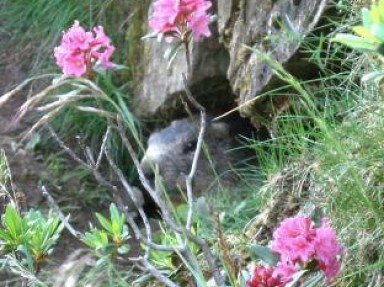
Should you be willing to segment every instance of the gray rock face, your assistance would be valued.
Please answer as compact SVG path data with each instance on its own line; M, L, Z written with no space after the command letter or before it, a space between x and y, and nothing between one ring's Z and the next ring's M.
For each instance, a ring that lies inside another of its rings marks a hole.
M281 63L291 72L307 73L311 70L307 63L303 63L298 57L294 57L300 45L300 39L309 33L316 25L327 0L214 0L211 13L218 15L218 22L210 24L213 34L210 38L191 44L192 66L190 87L195 97L210 111L226 110L237 105L241 106L242 115L252 119L255 124L260 117L268 117L274 110L273 105L285 105L285 100L275 98L257 100L248 105L244 105L261 93L276 84L276 79L270 66L247 47L256 49ZM134 110L139 116L148 118L154 115L166 115L172 118L183 110L178 95L185 93L181 74L187 70L184 52L179 53L171 68L167 71L167 62L163 57L165 50L169 47L169 43L160 43L153 39L145 40L143 55L144 70L142 82L133 100Z
M219 31L223 39L227 44L230 56L230 62L227 75L234 93L238 96L238 105L245 105L241 109L242 114L250 118L260 115L259 106L266 110L270 110L258 101L249 105L245 104L270 87L275 79L272 69L269 65L249 49L246 46L256 49L281 63L291 72L298 75L311 72L307 62L303 62L298 58L293 58L300 45L300 39L312 31L317 23L327 1L322 0L219 0L218 4L219 24Z
M157 167L165 189L171 194L177 194L178 189L185 190L185 179L190 171L196 146L199 129L199 117L194 117L173 121L170 126L152 134L148 141L148 146L141 163L141 167L149 180L154 180L154 169ZM220 176L220 183L226 186L231 185L236 182L236 176L230 172L231 168L241 161L252 155L249 150L232 150L240 145L236 136L239 128L245 130L245 123L242 121L237 123L213 122L208 122L204 142L204 151L201 155L198 164L193 186L195 195L199 195L210 189L217 184L217 176ZM251 125L248 122L248 128L252 129Z
M184 88L182 74L187 72L187 68L184 49L180 51L178 55L169 69L167 61L163 56L170 44L165 42L159 42L155 39L147 39L144 44L143 60L144 64L144 71L142 84L139 88L133 103L135 111L139 116L146 117L150 117L157 113L168 113L173 114L180 102L179 94L184 93ZM196 97L204 104L208 106L211 104L207 101L213 102L215 106L235 100L230 91L226 76L229 59L228 51L219 42L219 36L217 30L217 25L213 24L212 29L213 36L198 43L191 43L190 47L191 51L191 61L192 67L190 83L190 87Z

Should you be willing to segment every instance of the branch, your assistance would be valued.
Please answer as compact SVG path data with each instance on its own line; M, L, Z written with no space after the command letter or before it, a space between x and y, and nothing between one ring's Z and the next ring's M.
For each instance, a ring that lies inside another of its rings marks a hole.
M98 164L106 150L106 144L109 137L111 127L109 126L105 135L103 141L98 158L95 166L90 165L81 159L64 143L50 126L48 126L50 132L52 136L55 140L65 152L73 158L74 160L93 172L93 174L98 183L102 185L111 189L116 200L121 209L127 217L128 222L135 234L135 238L144 244L153 249L161 251L175 251L175 248L181 251L183 247L179 246L169 246L156 244L152 242L147 240L142 236L139 228L135 222L132 216L128 211L126 206L124 206L123 201L120 196L118 192L116 187L105 179L98 170Z
M93 174L95 178L100 185L108 188L112 190L116 190L116 187L106 180L99 171L95 168L93 168L92 164L84 161L79 157L75 154L75 152L64 143L53 129L52 127L48 125L48 128L53 138L66 153L74 160L81 165L90 170ZM105 147L102 146L104 149Z
M25 86L34 81L46 78L59 76L59 74L45 74L47 75L42 75L34 77L32 77L26 80L17 86L17 87L5 94L0 97L0 107L6 103L10 98L22 90Z
M45 197L47 201L50 206L59 217L61 221L69 232L76 238L80 240L83 235L80 231L78 231L74 228L72 226L69 222L67 218L63 213L60 208L51 195L50 195L45 186L42 186L41 188L43 196Z
M75 161L84 166L90 167L89 166L89 165L74 153L74 151L67 146L60 138L58 135L50 125L47 125L48 129L51 134L53 138L66 153L72 157Z
M146 215L143 209L142 204L139 203L132 186L126 180L124 175L121 170L116 164L112 158L109 152L109 148L105 149L105 154L108 161L111 167L114 172L118 177L124 188L128 194L139 213L145 227L147 235L147 240L148 242L152 242L152 232L148 217ZM145 258L149 257L149 249L147 245L145 254Z
M107 140L108 140L111 129L111 128L112 127L108 126L107 130L103 138L101 147L100 148L99 156L98 157L95 165L95 169L98 170L102 159L103 153L104 155L104 151L106 148Z
M159 271L151 264L146 260L146 259L142 258L138 261L144 266L141 266L137 264L136 265L138 268L144 271L147 271L158 280L164 284L169 287L180 287L180 286L176 284L167 277L165 276Z
M131 226L134 233L136 239L151 248L160 251L167 251L171 252L176 250L174 249L180 249L183 247L177 246L173 246L161 245L151 242L147 241L141 234L140 230L138 226L134 220L131 213L128 211L128 207L124 205L123 201L120 195L116 192L115 194L114 192L114 198L119 208L125 215L127 219L129 225Z
M186 184L188 204L188 210L186 228L187 231L190 232L192 223L193 211L193 198L192 185L193 179L195 175L198 161L201 151L206 128L206 113L205 108L196 101L188 87L186 77L183 73L184 88L188 99L196 108L200 110L200 131L199 131L197 143L192 163L190 171L186 179Z
M153 189L146 178L143 171L141 167L137 156L125 133L123 124L122 120L120 116L118 116L117 121L118 125L117 126L117 130L124 144L128 151L138 173L140 181L145 189L160 209L161 213L163 216L166 223L176 232L181 233L180 227L175 221L172 215L169 210L169 208L164 200L161 195L158 189Z

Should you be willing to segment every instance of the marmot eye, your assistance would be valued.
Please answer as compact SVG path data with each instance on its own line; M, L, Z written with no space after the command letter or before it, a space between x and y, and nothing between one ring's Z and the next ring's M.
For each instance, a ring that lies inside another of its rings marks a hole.
M195 151L197 143L197 140L194 140L189 142L184 146L183 151L184 154L189 153Z

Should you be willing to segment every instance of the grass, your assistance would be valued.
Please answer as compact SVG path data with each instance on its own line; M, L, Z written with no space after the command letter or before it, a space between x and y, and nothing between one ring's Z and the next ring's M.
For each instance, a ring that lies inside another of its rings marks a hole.
M121 51L119 55L115 56L115 61L121 63L127 58L129 43L129 39L125 37L125 32L130 22L130 18L133 12L137 13L134 2L132 1L110 0L105 1L101 0L89 0L80 2L75 0L69 0L65 1L57 0L38 0L33 2L33 6L28 0L3 0L0 5L0 18L3 26L0 33L10 36L10 46L13 46L18 51L27 44L32 45L36 47L34 57L33 66L40 71L42 66L47 68L47 65L52 62L53 57L53 47L57 46L63 31L69 28L76 19L80 21L82 25L89 28L98 25L103 25L106 31L119 51ZM52 67L47 69L51 71Z
M114 76L108 75L100 78L98 83L107 95L121 108L122 116L131 123L131 131L135 138L140 139L139 123L131 113L129 105L131 92L133 88L133 66L138 71L137 58L131 55L138 51L143 27L138 24L137 18L142 16L148 5L148 1L141 1L139 5L134 1L110 0L91 0L79 2L74 0L62 1L38 0L31 3L25 0L5 0L0 3L0 19L2 19L2 27L0 34L6 36L9 40L7 46L15 50L21 58L25 57L27 62L31 61L30 76L44 72L58 72L59 68L54 63L53 48L59 44L62 32L72 26L74 20L79 20L86 30L96 25L102 25L116 48L113 61L127 66L126 70L112 72ZM74 135L80 136L92 149L96 151L107 126L107 121L101 117L92 113L78 112L73 104L58 114L52 124L67 141L73 141ZM124 153L117 136L113 134L111 143L114 147L113 152L115 156L128 172L130 178L134 177L135 173L130 167L131 163L125 160L128 156ZM107 111L115 110L110 104L99 103L93 100L85 100L75 103L79 105L96 106ZM43 136L43 145L50 146L47 136ZM57 94L66 90L55 90ZM26 50L22 47L31 47Z
M260 170L265 174L266 184L260 197L269 199L271 195L282 191L281 181L270 184L267 179L277 175L288 178L286 171L291 165L299 176L305 174L305 165L300 166L300 162L311 161L316 167L312 171L309 187L310 198L303 198L303 203L309 200L326 216L330 218L347 250L344 259L344 269L341 276L332 286L382 286L384 282L382 276L384 264L384 222L384 198L382 188L384 183L382 158L384 141L382 96L383 86L372 83L359 83L360 77L366 73L383 67L373 59L335 45L330 46L327 54L315 52L325 47L316 47L314 39L310 37L304 48L307 53L318 66L321 77L315 81L301 81L288 74L278 63L266 58L274 67L280 77L287 85L287 91L296 95L292 109L277 118L276 138L269 143L252 143L260 158ZM296 189L292 186L284 186L294 193ZM282 91L273 91L271 95L278 95ZM265 154L265 145L270 151ZM317 43L325 43L321 38Z
M383 286L384 254L384 162L384 129L383 87L372 83L362 84L359 80L366 72L381 69L381 65L371 58L336 45L329 46L328 35L318 33L309 36L303 43L303 53L318 67L319 79L303 81L292 76L279 64L261 54L274 68L280 78L286 85L268 93L269 97L291 94L291 109L276 117L276 138L265 142L250 141L248 145L255 150L259 162L256 167L248 167L244 175L249 181L244 183L243 196L235 201L226 190L219 191L214 200L216 209L221 215L223 229L227 233L242 233L244 227L276 194L287 191L301 198L303 204L309 201L317 207L322 214L330 218L346 248L343 260L343 272L333 285L338 287ZM47 9L53 9L54 5L69 5L61 11L67 15L46 30L24 24L12 15L23 15L26 19L43 18L39 11L21 9L26 2L22 1L0 3L0 15L15 18L6 26L19 31L28 31L29 39L33 39L38 32L49 36L51 46L56 42L60 31L75 19L86 19L90 24L110 13L118 13L122 19L121 12L116 8L105 14L113 1L90 1L79 6L73 2L38 0L36 5L50 4ZM102 134L101 129L106 123L95 117L85 117L83 113L67 111L60 123L62 130L71 135L79 133L84 122L88 122L85 133L96 146ZM108 275L106 280L112 280L105 286L126 286L125 274L115 265L102 265L100 270L96 268L89 271L82 280L87 283L92 282L92 276L99 273ZM126 99L122 96L124 89L116 89L107 78L103 84L111 97L130 118L129 107L124 105ZM336 30L340 30L357 21L356 12L348 1L344 1L340 7L350 12ZM137 30L129 30L130 37L138 38ZM133 47L128 51L130 59L137 51ZM53 12L47 21L56 20ZM303 188L299 183L305 182L309 185ZM1 9L12 6L13 10ZM45 47L40 47L43 56ZM113 146L119 146L119 142L114 142ZM122 155L116 150L117 157ZM77 13L83 13L80 18Z

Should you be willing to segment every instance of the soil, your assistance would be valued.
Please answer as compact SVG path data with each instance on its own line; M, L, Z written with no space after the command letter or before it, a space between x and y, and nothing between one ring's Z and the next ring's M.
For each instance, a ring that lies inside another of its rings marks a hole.
M33 83L12 97L4 106L0 106L0 149L5 152L12 175L12 179L17 198L24 210L32 208L37 208L48 211L49 207L42 194L41 189L42 184L51 186L54 196L59 203L65 201L76 208L76 214L72 214L71 221L72 226L83 232L87 230L90 221L94 221L94 212L106 213L108 204L102 204L96 211L89 207L80 206L76 201L81 195L70 197L80 189L81 181L76 179L62 186L59 193L54 188L56 179L51 175L46 161L47 155L28 148L28 142L20 142L21 137L32 125L32 120L25 118L15 126L10 124L18 110L27 98L43 88L45 84ZM52 286L58 287L63 286L70 286L66 279L73 277L77 270L84 268L94 263L94 258L84 251L85 245L68 233L65 229L56 247L43 267L50 272L54 271L55 276L49 280L55 281ZM9 40L5 35L0 35L0 97L13 89L30 76L30 70L33 64L33 44L17 53L10 47ZM0 286L24 286L22 280L0 270ZM130 242L132 249L137 253L140 248L137 242ZM3 211L5 204L0 200L0 215ZM74 166L68 166L69 171ZM74 267L69 271L68 266Z
M39 175L44 169L42 158L26 151L23 146L16 148L21 132L26 130L30 123L26 120L22 121L19 125L11 127L10 123L19 108L27 97L29 90L24 90L15 96L0 109L0 148L4 150L6 154L12 172L14 184L17 190L24 193L27 197L28 204L35 205L39 203L42 199L41 194L38 189L38 185ZM12 49L8 49L7 37L0 37L0 75L0 96L9 91L28 77L28 71L31 64L31 57L23 57L18 54L14 54ZM29 54L27 50L22 54L25 56Z
M0 107L0 148L5 152L11 172L14 190L17 195L17 199L25 209L40 207L47 210L47 205L44 201L41 191L41 183L42 178L49 179L49 171L46 165L45 156L35 152L27 147L27 143L20 143L20 139L23 133L28 130L32 123L26 118L16 125L9 125L20 107L28 97L39 89L38 85L31 85L13 96L4 106ZM19 84L30 76L29 71L33 65L32 56L33 45L23 49L16 53L9 45L9 40L5 35L1 35L0 40L0 97L14 88ZM52 266L57 266L59 262L63 263L68 256L80 248L84 248L83 244L77 240L73 240L73 237L65 231L51 259L48 264ZM72 223L76 226L83 227L88 224L88 219L91 219L91 213L84 209L82 214L77 214L78 222ZM5 283L15 280L12 286L21 286L22 282L8 274L0 274L0 286L9 286ZM4 211L4 206L0 206L0 211ZM67 190L62 190L64 195Z

